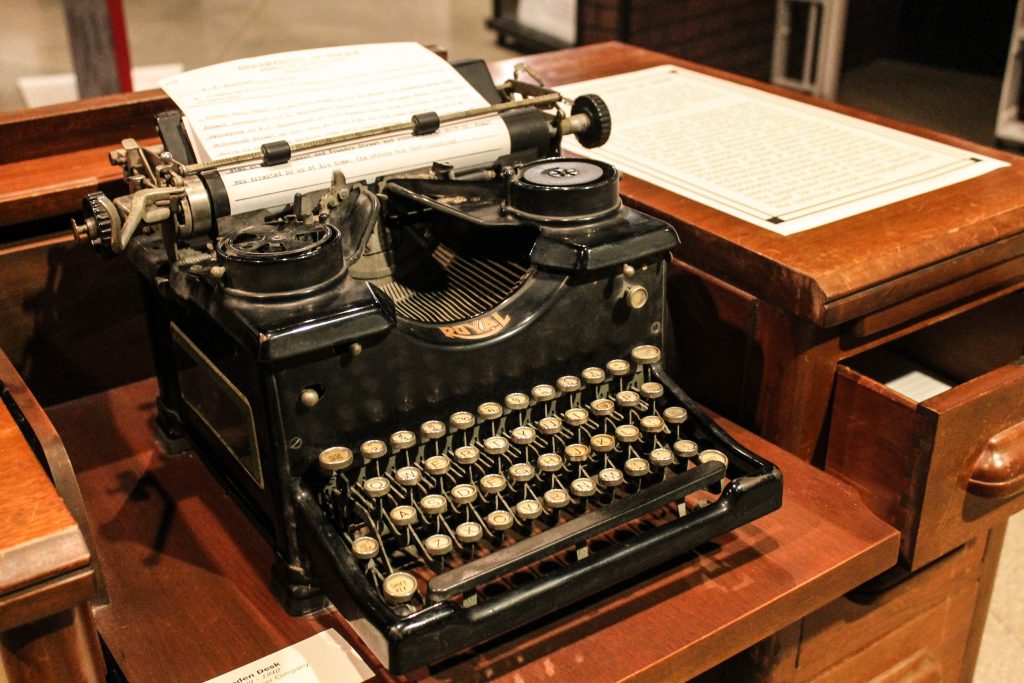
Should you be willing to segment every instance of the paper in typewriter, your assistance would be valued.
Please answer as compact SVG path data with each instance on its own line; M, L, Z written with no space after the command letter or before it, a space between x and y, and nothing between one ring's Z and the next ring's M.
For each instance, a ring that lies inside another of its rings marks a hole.
M161 81L161 86L186 117L186 128L200 162L260 151L262 143L284 140L292 144L408 121L415 114L431 111L445 113L485 106L488 102L445 61L417 43L390 43L315 49L237 60L194 70ZM510 149L509 132L499 117L494 115L443 126L436 134L414 137L407 133L365 141L341 147L296 154L288 164L264 168L257 162L220 170L234 214L290 203L295 193L329 187L333 170L340 167L349 182L372 181L380 176L428 166L435 161L451 162L458 169L490 164Z
M610 108L613 124L609 143L589 151L566 139L565 149L613 163L622 171L781 235L794 234L990 172L1007 163L835 112L672 65L662 66L559 87L566 97L593 92L603 97Z

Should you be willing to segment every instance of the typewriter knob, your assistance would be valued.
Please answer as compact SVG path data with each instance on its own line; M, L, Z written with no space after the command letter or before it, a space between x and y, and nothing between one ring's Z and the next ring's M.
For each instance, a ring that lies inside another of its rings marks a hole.
M453 456L458 464L462 465L471 465L477 462L480 454L479 449L472 445L467 445L455 449Z
M318 458L321 470L326 473L331 473L344 470L351 466L355 460L351 449L341 446L327 448L321 451Z
M591 402L590 406L596 416L605 417L611 416L614 412L615 405L612 400L605 398L601 398Z
M486 402L477 407L477 414L480 419L484 421L490 421L495 420L501 417L503 413L502 406L494 402Z
M450 491L452 501L460 505L467 505L475 502L478 496L478 491L476 485L469 483L462 483L455 485Z
M651 434L663 432L665 428L665 423L663 419L657 415L647 415L640 419L640 428L646 433Z
M480 487L487 495L494 495L500 493L505 490L507 486L507 482L504 476L500 474L492 473L483 476L480 480Z
M621 443L635 443L639 438L640 432L634 424L622 424L615 427L615 436Z
M649 460L652 465L661 468L669 467L674 461L674 459L672 451L666 448L659 448L652 450L648 457Z
M379 552L379 544L375 538L368 536L363 536L353 540L351 547L353 554L357 559L366 561L375 558Z
M633 361L639 365L645 365L654 364L660 361L661 357L661 351L657 346L651 345L640 345L632 349L631 354Z
M541 384L533 387L530 392L533 399L539 403L545 403L553 400L556 396L556 391L553 386L545 384Z
M76 242L89 242L98 251L110 249L114 222L118 222L118 229L120 229L120 215L111 200L102 192L95 192L87 195L83 199L83 206L84 220L81 225L72 219L72 231Z
M448 473L451 467L450 459L444 455L438 455L427 458L424 462L424 466L428 474L435 476L442 476Z
M577 427L584 425L589 419L589 414L587 410L582 408L573 408L566 410L564 414L565 420L570 426Z
M511 528L514 522L513 516L505 510L496 510L489 513L485 519L488 525L493 531L498 532L507 530Z
M616 439L612 435L606 434L596 434L590 438L590 445L593 450L598 453L605 453L609 452L615 447ZM617 431L622 427L621 426L615 430Z
M591 452L591 448L585 444L579 443L575 443L567 446L564 450L567 459L573 463L581 463L585 462L590 458Z
M388 603L396 605L407 603L417 594L418 586L417 582L414 576L406 572L394 572L386 577L383 582L382 587L383 596Z
M380 459L387 454L387 448L385 443L380 440L370 440L363 442L360 446L360 453L364 460L369 461Z
M404 450L412 448L416 443L416 436L411 431L401 430L393 433L390 437L390 443L395 452L399 453Z
M575 393L581 390L582 386L580 379L572 375L569 375L558 378L556 381L556 388L564 394L570 394Z
M563 508L569 504L570 500L568 493L564 489L558 488L547 490L543 495L544 504L548 509L555 510Z
M676 406L672 406L664 409L662 413L664 419L668 424L677 425L683 424L686 420L688 416L687 412L684 408Z
M562 469L563 463L561 456L555 453L546 453L539 456L537 460L537 464L540 470L545 473L551 473L556 472Z
M598 474L598 480L600 484L606 488L614 488L622 484L624 479L621 471L616 468L604 468Z
M676 457L684 461L689 460L697 456L698 452L698 447L696 443L691 440L676 440L672 445L672 450Z
M511 438L512 442L518 445L526 446L532 444L536 437L536 431L532 426L524 425L513 429L511 433Z
M611 117L609 109L601 97L593 94L584 94L576 98L571 109L571 115L585 114L589 120L589 124L586 129L576 134L577 139L583 147L588 149L601 146L608 141L611 131Z
M363 491L371 498L381 498L387 495L391 489L391 485L389 480L383 477L374 477L366 479L363 483Z
M525 164L522 169L508 184L506 210L529 220L544 223L582 223L599 219L616 211L621 207L618 171L609 164L591 159L565 158L547 158Z
M416 507L409 505L399 505L389 511L388 515L393 524L398 527L415 525L418 520L418 513Z
M709 449L701 452L699 455L699 462L703 464L710 462L716 462L721 463L724 467L728 467L728 457L721 451L713 449Z
M459 524L455 530L456 537L459 542L465 544L470 544L478 542L483 537L483 529L480 524L471 521Z
M530 399L526 394L518 392L508 394L505 398L505 406L511 411L517 411L524 410L530 406Z
M520 483L524 483L533 479L535 475L534 467L528 463L516 463L508 468L509 476L513 482Z
M483 442L483 447L485 452L490 455L497 456L503 455L508 451L509 443L505 437L501 436L493 436L486 438Z
M640 387L639 393L645 399L649 400L661 398L664 394L664 386L657 382L645 382Z
M542 435L549 436L556 434L562 429L562 420L556 416L548 416L538 421L538 429Z
M615 401L618 406L624 408L631 408L636 407L639 403L640 398L638 393L630 390L626 390L615 393Z
M614 359L606 362L606 369L609 375L616 377L622 377L630 373L630 366L628 362L622 359Z
M606 379L606 374L603 369L596 367L590 367L582 370L581 377L583 382L589 385L598 385L603 383Z
M421 482L422 473L419 467L411 466L402 467L395 471L395 478L398 483L403 486L409 488L417 486Z
M588 498L596 493L597 487L593 480L588 477L581 477L571 482L570 487L572 494L578 498Z
M449 554L453 548L453 543L451 537L446 534L434 534L425 539L424 544L427 553L433 557L439 557Z
M446 428L443 422L436 420L428 420L420 425L420 435L423 440L438 440L446 434Z
M475 418L471 413L464 411L459 411L452 414L449 419L449 426L453 432L466 430L472 428L475 424Z
M645 476L650 473L650 463L645 459L637 457L625 460L624 468L627 475L634 478L639 478Z
M442 514L447 511L447 500L443 495L435 494L429 494L420 499L420 507L424 514L432 516Z
M543 510L541 505L534 499L529 498L518 502L515 507L516 515L525 522L537 519L541 514Z

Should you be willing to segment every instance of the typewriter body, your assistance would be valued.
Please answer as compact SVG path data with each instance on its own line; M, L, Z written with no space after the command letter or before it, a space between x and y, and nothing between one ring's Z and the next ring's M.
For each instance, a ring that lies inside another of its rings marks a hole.
M125 253L139 273L160 385L159 424L167 437L191 443L270 535L279 559L270 579L288 610L301 614L333 601L389 669L398 673L448 656L627 580L781 505L781 475L772 465L735 443L672 382L662 357L666 258L678 240L670 226L621 204L617 170L601 162L557 157L560 136L573 133L595 145L606 139L610 121L598 98L578 98L567 112L549 90L517 81L496 88L479 61L457 67L506 119L513 151L489 167L455 174L444 164L353 186L336 170L331 187L296 197L291 206L231 216L218 195L216 170L197 168L173 111L159 118L164 147L146 150L128 141L112 158L124 166L130 193L114 200L98 194L85 198L86 220L75 232L102 249ZM271 145L262 152L270 164L281 150Z

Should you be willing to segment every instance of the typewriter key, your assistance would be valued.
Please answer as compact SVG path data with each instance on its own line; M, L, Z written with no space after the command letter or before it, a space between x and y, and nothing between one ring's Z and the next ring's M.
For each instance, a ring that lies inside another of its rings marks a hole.
M469 521L460 524L456 527L455 532L457 540L464 544L470 544L478 542L483 537L483 529L481 525L476 522Z
M533 399L539 403L545 403L553 400L556 396L556 392L553 386L546 384L541 384L533 387L530 392Z
M570 498L565 489L557 488L546 491L543 496L544 506L551 510L557 510L565 507L570 503Z
M587 410L582 408L572 408L565 411L564 414L565 420L570 426L577 427L584 425L589 419L589 414Z
M650 473L650 463L645 459L637 457L626 459L624 465L624 469L627 475L634 478L637 478L645 476Z
M382 440L367 440L360 445L360 453L364 460L371 461L379 459L387 455L387 446Z
M423 440L437 440L446 435L446 428L443 422L436 420L428 420L420 425L420 435Z
M428 458L424 461L424 467L427 473L433 476L442 476L446 474L450 471L451 465L449 458L443 455L436 455Z
M614 359L607 362L605 367L609 375L616 377L622 377L630 373L630 365L627 361L620 359Z
M458 464L463 465L472 465L478 461L480 454L478 449L474 446L470 445L466 445L455 449L453 456Z
M385 496L391 491L391 485L389 480L383 477L373 477L366 479L363 483L363 490L370 498L380 498Z
M582 371L581 376L583 382L589 385L598 385L603 383L606 378L606 374L603 369L596 367L588 367Z
M416 437L411 431L401 430L393 433L390 437L390 444L396 453L414 447L416 444Z
M639 439L640 433L636 426L631 424L620 424L615 429L615 436L621 443L634 443Z
M688 416L686 409L677 406L666 407L662 412L662 416L667 423L673 425L679 425L684 423Z
M639 394L630 390L623 390L625 391L620 391L615 394L615 401L618 406L622 408L634 408L639 404L640 398Z
M443 495L435 494L429 494L420 499L420 509L427 515L435 516L447 512L447 500Z
M651 400L661 398L664 394L664 389L663 385L657 382L644 382L640 387L639 393L644 399Z
M531 464L522 462L511 465L508 469L509 476L513 482L520 483L528 482L534 478L535 474L535 469Z
M491 512L486 516L485 520L487 524L493 531L498 532L507 530L512 527L514 520L513 516L508 512L504 510L496 510Z
M713 449L709 449L699 453L699 462L703 464L709 462L718 462L727 468L728 464L728 457L721 451Z
M327 474L344 470L351 466L355 460L351 449L341 446L336 446L327 448L321 451L318 458L320 469Z
M672 451L666 448L658 448L651 451L648 458L652 466L661 468L665 468L673 464L674 460Z
M486 453L493 456L499 456L503 455L508 451L509 443L505 437L501 436L492 436L487 438L483 442L483 448Z
M556 472L562 469L563 462L561 457L557 454L553 453L546 453L539 456L537 461L538 468L543 472L548 473Z
M493 473L482 476L480 480L480 487L485 494L494 495L500 493L505 490L507 486L507 482L504 476L500 474Z
M605 453L609 452L615 447L616 441L615 437L608 434L596 434L590 438L590 445L593 450L598 453ZM619 427L615 429L618 431Z
M363 536L353 540L351 547L354 556L360 560L370 560L377 556L379 549L379 544L375 538L368 536Z
M661 351L657 346L649 345L641 345L633 348L630 355L634 362L640 365L647 365L656 363L661 360Z
M590 458L591 452L590 447L585 444L579 443L574 443L565 447L564 451L567 459L573 463L581 463L585 462Z
M478 494L477 488L474 484L468 483L463 483L455 485L451 488L450 493L453 502L460 505L467 505L472 503L477 500Z
M570 394L575 393L581 390L582 386L580 379L571 375L559 377L556 381L556 388L564 394Z
M614 401L606 398L600 398L591 402L590 406L596 416L607 417L613 415L615 407Z
M612 488L619 486L623 481L623 475L621 471L616 468L604 468L598 474L598 481L603 487Z
M524 446L532 444L536 437L536 432L533 427L526 425L522 426L516 427L511 431L511 439L513 443Z
M424 546L428 554L435 558L449 554L453 548L453 543L451 538L446 534L434 534L425 539Z
M382 585L383 596L387 602L394 605L403 604L410 601L417 594L418 585L416 580L411 574L404 572L394 572L385 578Z
M411 526L417 523L418 519L418 514L416 508L410 505L402 505L392 508L388 513L390 520L398 527Z
M696 443L690 440L684 440L676 440L672 445L673 452L678 459L682 461L687 461L697 456L698 452L698 447Z
M597 487L592 478L586 477L574 479L571 483L570 488L573 495L579 498L586 498L592 496L597 491Z
M516 505L515 508L516 515L524 522L535 520L540 516L543 510L541 505L534 499L530 498L519 501Z
M492 402L486 402L477 407L477 414L480 419L484 421L490 421L495 420L501 417L503 413L503 408L498 403Z
M540 419L537 424L539 430L542 435L549 436L556 434L562 429L562 422L560 418L555 416L551 416Z
M530 406L530 398L524 393L515 392L508 394L505 398L505 406L511 411L519 411L524 410Z
M453 432L466 430L472 428L475 424L475 418L471 413L464 411L459 411L452 414L449 418L449 427Z
M640 419L640 427L645 433L652 434L663 432L665 429L665 422L660 416L654 415L647 415Z
M409 488L415 487L420 483L422 474L421 470L417 467L413 466L402 467L395 471L395 478L398 483L403 486Z

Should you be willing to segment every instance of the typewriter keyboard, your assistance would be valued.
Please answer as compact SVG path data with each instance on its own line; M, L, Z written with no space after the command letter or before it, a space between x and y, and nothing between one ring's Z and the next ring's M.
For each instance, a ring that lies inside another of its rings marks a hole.
M662 354L656 346L633 347L629 359L615 359L519 392L419 425L416 431L401 430L356 444L332 446L318 455L325 483L319 494L319 504L382 599L400 612L408 614L440 600L462 601L465 607L558 565L578 561L648 525L665 523L713 500L727 482L728 459L722 451L702 445L688 423L688 414L658 380L653 369Z

